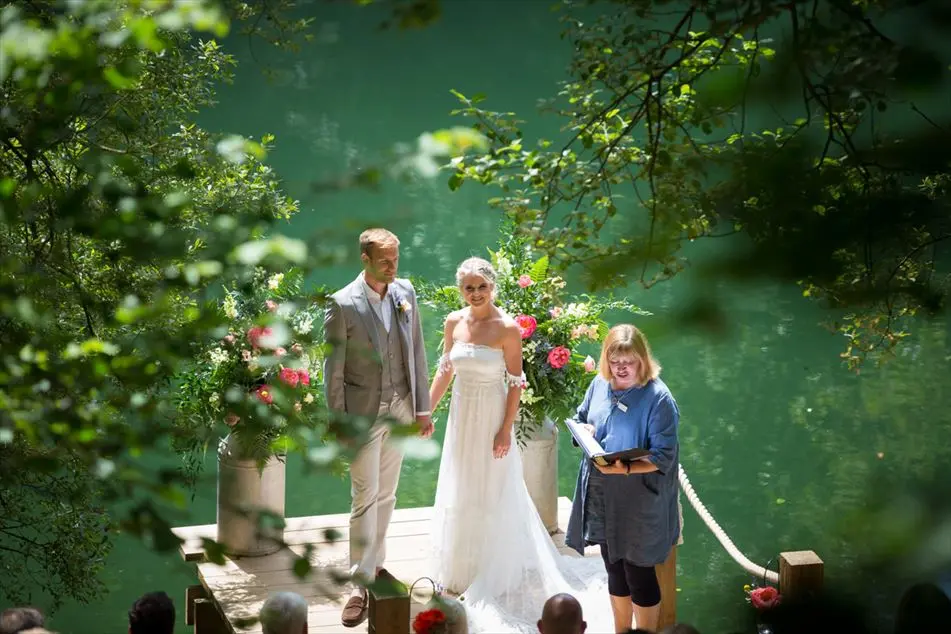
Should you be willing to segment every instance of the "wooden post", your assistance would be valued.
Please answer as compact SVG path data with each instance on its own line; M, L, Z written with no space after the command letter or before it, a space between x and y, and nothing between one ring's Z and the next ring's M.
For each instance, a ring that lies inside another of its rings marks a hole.
M657 577L661 592L660 615L658 625L658 631L677 622L676 566L676 560L677 546L673 546L666 562L655 567Z
M408 590L405 585L387 572L383 571L377 577L378 581L385 581L389 588L368 591L368 634L409 634L410 628L410 599Z
M793 551L781 553L779 563L779 589L784 598L795 599L807 598L821 591L823 585L824 569L824 563L814 551Z
M233 628L224 619L220 613L213 599L204 598L194 600L194 634L233 634Z
M205 589L202 585L194 585L187 588L185 594L185 625L194 625L195 619L195 600L200 599L207 598L207 593Z

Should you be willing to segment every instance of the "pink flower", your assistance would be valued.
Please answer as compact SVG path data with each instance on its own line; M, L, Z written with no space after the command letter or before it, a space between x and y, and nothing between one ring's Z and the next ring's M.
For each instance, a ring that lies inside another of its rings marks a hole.
M233 427L240 421L240 417L233 413L229 413L225 418L225 422L229 427Z
M303 347L300 343L296 343L291 346L291 350L294 354L299 355L303 354Z
M247 337L253 349L258 349L260 346L260 338L271 336L273 333L272 329L268 327L262 327L259 326L250 328L247 332Z
M279 373L279 377L282 382L291 387L296 387L300 380L297 370L290 368L282 368Z
M247 350L242 350L241 355L242 353L242 359L244 362L248 362L252 359L252 355L251 351Z
M760 610L766 610L777 606L781 601L781 596L776 588L769 586L754 588L750 591L749 596L751 604L756 608Z
M521 314L514 318L519 328L522 339L527 339L537 330L537 321L533 316Z
M260 386L254 391L254 395L262 402L268 405L273 404L273 397L270 386L265 384Z
M548 361L551 366L556 369L562 368L569 362L571 354L570 350L563 346L557 346L550 351L548 355Z
M585 371L590 373L596 371L596 362L590 355L585 358L584 363L584 367Z
M534 283L530 276L525 274L518 277L518 285L522 288L526 288Z
M557 307L552 308L549 312L552 318L555 319L559 318L562 314L563 312L563 308L559 306L555 306Z
M278 308L278 304L272 300L266 300L265 304L268 311L272 312L272 313L276 312Z
M285 356L287 352L285 348L281 347L277 347L275 351L275 355L279 357Z
M230 333L224 337L222 341L227 344L229 345L233 345L235 343L236 339L235 335Z
M305 386L310 385L310 380L309 371L302 369L297 371L300 383Z

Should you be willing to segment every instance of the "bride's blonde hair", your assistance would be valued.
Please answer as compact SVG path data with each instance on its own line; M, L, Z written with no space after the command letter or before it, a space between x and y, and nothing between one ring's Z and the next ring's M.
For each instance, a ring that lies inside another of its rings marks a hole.
M456 278L457 286L461 289L463 281L467 276L476 276L481 277L487 281L491 287L491 298L494 303L496 296L496 284L497 274L491 263L487 260L477 257L472 257L463 261L458 267L456 273Z

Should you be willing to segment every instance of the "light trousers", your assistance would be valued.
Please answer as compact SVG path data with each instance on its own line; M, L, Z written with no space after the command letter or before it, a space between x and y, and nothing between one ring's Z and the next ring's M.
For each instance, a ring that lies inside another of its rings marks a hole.
M382 567L386 553L385 539L396 501L396 495L403 456L399 448L391 440L389 427L378 422L371 430L368 442L360 449L350 467L352 505L351 506L349 546L351 573L373 579L377 568ZM380 405L379 418L388 416L404 423L415 422L415 410L411 395L405 398L394 397L390 403Z

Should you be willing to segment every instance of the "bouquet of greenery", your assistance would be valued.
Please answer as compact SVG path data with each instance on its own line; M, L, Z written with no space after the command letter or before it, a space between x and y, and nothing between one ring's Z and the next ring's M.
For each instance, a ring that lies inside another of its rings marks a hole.
M604 318L606 311L617 310L638 314L647 314L626 301L598 298L586 295L570 296L565 292L566 282L550 264L547 255L537 256L527 239L509 225L502 227L502 239L497 250L488 252L498 275L496 282L497 305L517 322L523 339L523 368L528 383L521 395L521 407L515 428L517 438L522 441L540 428L547 416L557 421L570 416L580 403L597 367L597 362L586 350L597 354L598 344L606 335L609 327ZM453 286L438 286L419 281L415 283L420 301L444 315L459 308L460 292Z
M197 350L194 365L181 375L177 395L180 428L188 429L184 450L204 449L226 429L242 457L262 461L286 452L290 439L288 422L306 425L322 411L321 354L313 331L320 322L314 302L299 303L302 274L293 269L283 273L268 274L261 269L242 284L226 288L220 306L225 325L217 338Z

